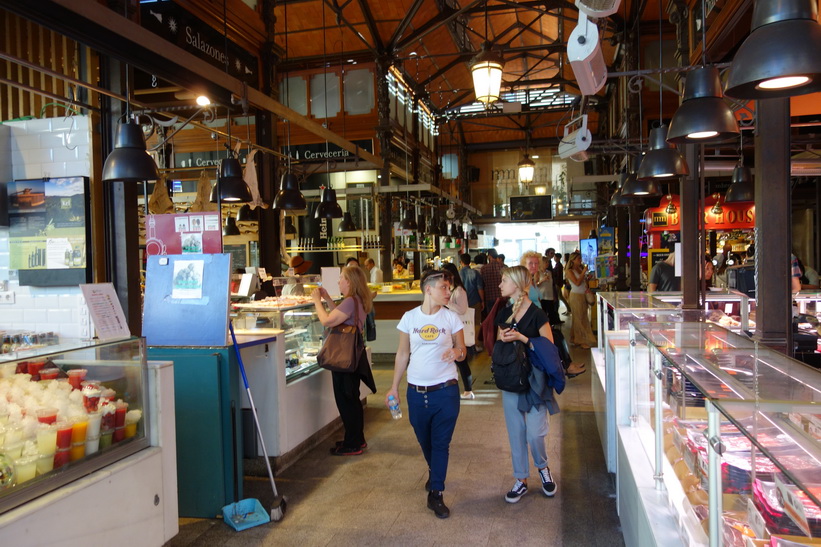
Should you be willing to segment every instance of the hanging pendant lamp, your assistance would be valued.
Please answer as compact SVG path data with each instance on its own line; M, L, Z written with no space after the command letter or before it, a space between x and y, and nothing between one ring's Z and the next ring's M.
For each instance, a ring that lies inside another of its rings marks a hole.
M348 232L357 231L357 228L353 220L350 212L346 211L343 216L343 220L340 224L338 228L338 232Z
M286 235L294 235L298 233L294 224L293 225L293 220L291 216L286 216L285 220L284 229Z
M535 169L535 162L531 159L527 153L524 153L523 159L518 164L518 169L519 181L524 184L529 184L534 181Z
M298 179L295 174L289 172L282 175L280 185L280 189L274 199L273 206L276 209L289 210L303 210L307 209L307 204L304 195L300 192Z
M430 216L429 222L428 233L431 235L437 236L441 234L440 233L439 225L434 216Z
M717 216L723 214L723 208L721 205L720 198L720 194L714 194L713 197L717 200L716 202L713 206L710 211L713 214Z
M643 198L644 197L657 197L662 195L662 191L656 178L649 178L644 180L640 180L636 177L644 161L644 155L640 154L632 158L630 172L621 188L621 195L626 198L633 197Z
M159 180L160 176L154 159L148 154L143 133L140 125L132 122L118 124L114 144L114 148L106 159L101 177L104 182L120 181L127 182L139 182L153 180Z
M472 59L470 66L475 90L476 100L486 105L499 101L500 95L502 75L504 63L502 55L498 52L491 49L489 42L486 41L482 44L480 52Z
M237 222L251 222L258 221L258 209L252 210L247 203L239 209L237 216Z
M418 228L415 218L415 214L413 210L405 210L404 217L400 224L400 228L404 230L410 230L414 231Z
M325 218L327 219L338 218L343 218L343 213L341 207L337 201L336 193L334 189L330 188L323 188L321 195L321 201L315 212L315 219Z
M688 72L686 77L684 99L672 119L668 130L667 141L675 144L696 143L714 143L727 141L738 137L739 129L734 115L723 98L718 68L711 66L704 66Z
M755 200L754 189L754 184L751 172L748 166L738 165L733 172L731 184L727 190L725 197L725 203L742 202L749 202Z
M651 130L649 138L650 144L650 149L646 154L638 170L637 179L642 180L654 178L663 178L689 175L689 169L686 162L675 146L667 142L668 126L662 125Z
M224 226L222 232L223 236L231 236L240 235L240 231L236 223L236 219L229 214L226 218Z
M231 157L222 160L220 166L218 184L221 201L232 202L249 202L253 199L251 195L250 190L242 175L242 169L238 159Z
M817 0L755 0L751 32L739 48L730 67L726 94L741 99L762 99L795 96L821 91L821 26L817 21Z

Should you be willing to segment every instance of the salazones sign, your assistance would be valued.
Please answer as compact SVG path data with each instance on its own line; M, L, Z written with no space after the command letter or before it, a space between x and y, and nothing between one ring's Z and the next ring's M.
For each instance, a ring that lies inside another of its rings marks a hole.
M232 76L254 87L259 87L258 58L226 38L222 32L211 27L175 3L167 1L146 3L142 4L141 21L143 27L215 66L226 71Z

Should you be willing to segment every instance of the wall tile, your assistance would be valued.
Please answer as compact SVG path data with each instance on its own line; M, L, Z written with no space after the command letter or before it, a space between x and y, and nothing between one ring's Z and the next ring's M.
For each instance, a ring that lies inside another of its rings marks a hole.
M23 309L23 321L26 322L36 323L39 322L44 322L48 321L47 311L43 309Z
M17 152L45 148L41 144L40 135L34 134L19 134L14 136L11 143L11 150Z

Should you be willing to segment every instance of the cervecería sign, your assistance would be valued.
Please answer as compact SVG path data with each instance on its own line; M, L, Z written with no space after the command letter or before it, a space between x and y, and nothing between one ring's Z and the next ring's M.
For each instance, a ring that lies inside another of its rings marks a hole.
M231 41L226 40L222 32L209 26L195 16L171 1L142 3L141 22L143 27L147 29L213 65L228 72L232 76L245 82L254 87L258 86L258 65L257 58Z

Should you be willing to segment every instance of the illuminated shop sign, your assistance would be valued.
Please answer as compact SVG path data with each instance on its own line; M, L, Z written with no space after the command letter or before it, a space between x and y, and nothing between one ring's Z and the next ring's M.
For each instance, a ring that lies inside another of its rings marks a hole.
M754 202L725 203L722 196L720 200L721 212L717 214L712 211L716 202L716 198L710 197L705 199L704 214L706 230L751 229L755 227L755 213ZM663 197L661 205L657 208L648 209L645 214L648 232L675 231L680 230L680 210L679 196L674 195L672 201L678 211L670 215L666 211L668 200Z

